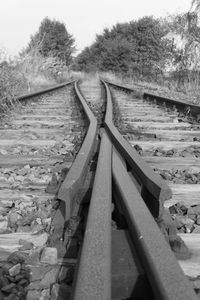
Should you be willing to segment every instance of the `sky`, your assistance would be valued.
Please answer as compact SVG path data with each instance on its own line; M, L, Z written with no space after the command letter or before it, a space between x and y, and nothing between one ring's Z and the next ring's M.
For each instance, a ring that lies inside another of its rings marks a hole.
M4 50L10 55L15 55L27 45L30 39L30 35L32 35L37 31L42 20L46 17L60 21L66 24L67 31L75 37L77 53L81 51L85 47L90 45L95 39L96 34L101 34L104 28L110 28L117 23L132 21L147 15L151 15L157 17L165 16L176 13L185 12L190 10L191 0L0 0L0 49Z

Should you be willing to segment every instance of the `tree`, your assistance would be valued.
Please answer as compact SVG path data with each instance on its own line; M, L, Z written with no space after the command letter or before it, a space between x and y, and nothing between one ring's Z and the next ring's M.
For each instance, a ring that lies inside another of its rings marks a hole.
M72 54L75 50L74 45L74 40L72 36L68 32L64 24L58 21L54 20L53 21L46 17L41 23L38 31L35 35L31 36L31 40L26 50L28 52L34 47L39 47L39 52L45 57L51 56L59 58L62 61L67 65L71 64L72 58Z
M200 10L200 0L192 0L191 5L191 6L190 10L194 9L195 12L199 12Z
M170 32L173 36L175 45L173 53L174 63L177 70L187 70L185 71L199 69L200 65L199 63L200 53L200 28L198 25L198 18L197 13L193 11L189 11L189 12L181 14L176 15L172 17L171 22L169 22Z
M86 70L95 68L102 71L111 71L123 73L135 73L147 76L157 75L157 74L161 73L166 61L169 41L165 38L166 30L159 20L155 19L152 17L146 17L129 23L117 24L111 29L105 29L101 35L97 35L94 43L88 48L83 51L75 60L75 65L81 69Z
M95 64L92 59L94 57L92 53L92 48L90 47L86 47L78 56L74 61L72 67L73 69L77 71L81 71L83 70L87 72L92 71L94 71L96 68Z

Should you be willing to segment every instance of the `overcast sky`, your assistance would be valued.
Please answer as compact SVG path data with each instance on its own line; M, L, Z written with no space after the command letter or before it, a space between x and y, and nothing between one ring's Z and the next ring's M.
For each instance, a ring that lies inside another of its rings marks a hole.
M27 45L31 34L36 32L42 20L46 17L64 22L69 33L73 35L76 41L76 47L79 51L93 42L97 33L101 33L105 27L110 27L118 22L124 22L134 20L146 15L152 15L156 17L164 16L178 12L186 12L190 9L191 0L0 0L0 48L4 48L9 54L16 55L21 49Z

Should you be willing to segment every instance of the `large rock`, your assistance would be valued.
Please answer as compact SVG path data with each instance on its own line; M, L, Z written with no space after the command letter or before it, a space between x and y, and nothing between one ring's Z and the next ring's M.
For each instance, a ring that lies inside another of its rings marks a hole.
M15 276L19 274L21 269L21 264L19 263L15 265L9 269L9 275L14 277Z
M57 266L50 269L50 270L45 273L43 269L41 272L43 276L42 275L42 279L40 275L38 276L38 280L34 281L31 281L29 285L28 285L26 289L29 290L36 290L49 289L52 284L56 283L57 278L59 269L59 267ZM31 280L36 279L36 271L34 275L32 275Z
M46 273L40 283L40 286L43 288L48 288L53 284L55 283L58 275L58 267L51 269L50 271Z
M20 252L21 251L16 251L12 253L11 253L7 259L8 262L15 264L22 263L27 259L28 255L28 254Z
M57 249L55 248L47 247L45 248L44 248L41 255L40 262L43 263L52 265L57 264Z
M26 297L26 300L38 300L40 298L41 292L37 290L29 290Z
M45 245L48 239L48 235L49 236L47 233L43 233L39 235L37 235L30 241L35 245L33 246L40 247L41 247Z
M30 281L33 282L38 280L42 280L40 279L44 278L45 274L51 270L52 268L52 266L48 265L37 265L35 266L30 266Z

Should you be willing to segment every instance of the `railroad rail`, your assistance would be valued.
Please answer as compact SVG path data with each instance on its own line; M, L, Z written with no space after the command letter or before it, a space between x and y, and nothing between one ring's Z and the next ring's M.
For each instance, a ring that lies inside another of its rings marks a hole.
M49 275L48 271L53 272L55 268L47 263L46 273L40 259L33 260L33 256L49 250L47 244L51 223L55 196L63 170L70 168L75 151L76 135L80 144L85 129L78 103L72 97L73 80L38 92L19 97L16 109L1 119L0 132L0 208L0 299L29 299L34 296L40 298L38 288L43 289L42 278L46 282L47 292L48 286L46 279ZM35 284L37 280L37 289L32 291L31 286ZM36 276L34 271L38 272Z
M166 300L189 299L198 299L191 284L184 274L159 227L156 222L162 221L164 214L164 203L171 200L172 192L164 180L150 168L123 137L113 123L113 113L112 94L107 81L101 80L102 88L105 92L106 98L106 111L105 116L101 116L101 121L96 119L82 93L78 82L73 81L56 86L50 89L26 96L19 97L19 101L26 101L34 96L58 89L70 84L74 84L74 93L80 104L87 120L88 129L84 140L72 164L65 173L62 181L53 186L52 199L57 201L58 207L51 223L51 235L48 241L48 247L43 249L41 256L42 264L50 264L50 271L44 274L44 280L41 279L46 295L50 299L49 288L45 288L46 281L50 280L49 286L53 284L51 292L53 299L85 299L89 300L130 299L162 299ZM17 279L10 276L14 283L5 285L7 294L16 294ZM25 257L15 255L14 259L5 264L8 273L11 267L16 267L17 256L21 265ZM27 289L29 297L40 297L37 291L40 282L36 281L34 294L30 291L34 286ZM75 268L75 274L67 275L69 286L63 284L66 278L66 272ZM53 113L56 109L55 104L51 107L52 100L48 103ZM59 284L54 284L55 280L51 281L56 276ZM33 165L40 164L31 158ZM2 278L0 274L0 283L3 284Z
M162 218L163 210L163 202L171 197L171 191L162 179L143 163L140 157L122 137L114 125L112 119L112 97L106 82L102 80L106 93L107 108L105 118L100 128L99 153L87 220L83 243L81 248L72 291L71 299L133 299L139 297L146 299L151 295L155 299L197 299L193 288L181 269L174 255L156 223L154 218ZM124 274L118 273L115 277L112 270L119 264L120 259L115 257L120 253L114 254L115 250L121 248L119 236L128 244L126 250L133 258L134 274L122 283ZM112 230L112 216L113 209L119 217L119 230ZM65 198L68 193L62 193L62 199L69 208L73 206L72 202L76 196ZM92 149L96 139L95 133L89 143L87 141L88 148ZM76 91L83 104L84 100L76 84ZM89 113L84 102L84 108L91 117L90 125L93 121L92 112ZM139 281L140 289L136 287ZM92 132L97 132L95 127ZM147 222L142 222L142 217ZM135 267L139 264L139 268Z
M38 91L31 93L23 95L17 97L17 100L20 101L26 100L36 96L39 96L43 94L51 92L66 86L74 83L75 81L76 80L73 80L59 84L55 84L55 85L45 89L42 89Z
M167 106L171 107L173 106L180 110L184 111L188 114L191 114L194 118L198 117L199 114L200 116L200 106L189 103L191 102L181 100L181 101L170 98L163 96L165 97L156 94L156 90L155 93L144 92L143 95L143 99L156 102L160 104L164 104ZM104 80L105 82L111 86L122 89L126 91L132 92L136 91L132 88L128 86L126 86L111 82L107 80ZM137 86L145 88L145 86L144 85L136 84Z

